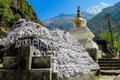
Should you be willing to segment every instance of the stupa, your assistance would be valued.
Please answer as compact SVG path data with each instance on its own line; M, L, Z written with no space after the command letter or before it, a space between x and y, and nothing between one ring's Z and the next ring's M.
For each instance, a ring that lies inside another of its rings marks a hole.
M89 29L86 25L86 20L84 18L83 19L80 11L80 7L78 5L77 14L77 15L73 23L74 24L74 28L70 30L70 34L76 38L86 50L88 50L89 53L90 51L90 55L94 58L96 58L97 55L96 55L98 51L98 46L97 45L93 40L93 39L95 36L94 35ZM92 54L91 52L92 50Z

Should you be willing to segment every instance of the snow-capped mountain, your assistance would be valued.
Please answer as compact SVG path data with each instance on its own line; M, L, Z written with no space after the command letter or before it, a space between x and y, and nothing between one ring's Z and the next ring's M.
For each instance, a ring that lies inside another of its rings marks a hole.
M102 12L102 11L104 8L112 6L113 5L103 2L101 2L101 3L95 6L93 6L87 9L86 12L94 14L98 14L98 13Z
M107 32L109 28L108 27L107 21L105 16L106 14L106 13L110 15L110 17L109 15L111 27L113 32L116 32L120 34L120 1L118 2L114 5L106 8L104 9L102 9L104 10L95 16L95 17L88 21L87 26L88 24L88 26L95 35L98 35L102 32L107 30Z

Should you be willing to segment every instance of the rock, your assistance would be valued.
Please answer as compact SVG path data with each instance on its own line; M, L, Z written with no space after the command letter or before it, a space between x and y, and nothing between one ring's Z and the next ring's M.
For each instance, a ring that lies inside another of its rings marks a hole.
M86 74L80 73L67 79L68 80L95 80L95 78L93 74L89 73Z
M119 75L112 80L120 80L120 75Z
M6 45L15 44L14 48L18 48L21 46L34 46L34 51L33 56L51 56L52 60L52 69L53 73L57 74L57 76L63 80L66 78L68 78L75 75L79 73L86 74L94 70L98 70L100 69L99 67L89 55L86 50L82 47L80 43L67 32L57 29L50 31L44 27L36 23L28 21L29 20L22 19L21 20L15 23L8 33L7 37L3 38L0 42L0 45ZM35 36L36 35L38 36Z

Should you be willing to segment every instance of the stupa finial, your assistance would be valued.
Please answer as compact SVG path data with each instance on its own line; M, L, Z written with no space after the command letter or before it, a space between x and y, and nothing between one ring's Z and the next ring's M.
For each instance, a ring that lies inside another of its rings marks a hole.
M77 17L81 17L80 6L78 6L77 13Z

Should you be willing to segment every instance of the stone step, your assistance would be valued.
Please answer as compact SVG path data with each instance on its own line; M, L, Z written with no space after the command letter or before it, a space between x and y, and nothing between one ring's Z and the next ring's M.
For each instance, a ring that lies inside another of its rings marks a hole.
M104 64L108 64L106 65L113 64L120 64L120 59L113 59L105 58L101 58L103 59L98 59L98 63L99 65Z
M112 64L99 64L100 67L120 67L120 64L114 64L116 63Z
M120 65L119 67L100 67L102 71L103 70L115 70L120 69Z
M100 73L103 75L119 75L120 74L120 70L100 70Z
M111 62L109 61L116 62L120 62L120 59L116 59L104 58L100 58L102 59L98 59L98 61L103 62Z
M101 69L100 71L102 75L116 75L120 74L120 59L116 59L106 58L100 58L102 59L98 59L98 63Z
M99 66L101 64L120 64L120 62L108 61L107 62L103 61L98 61Z

